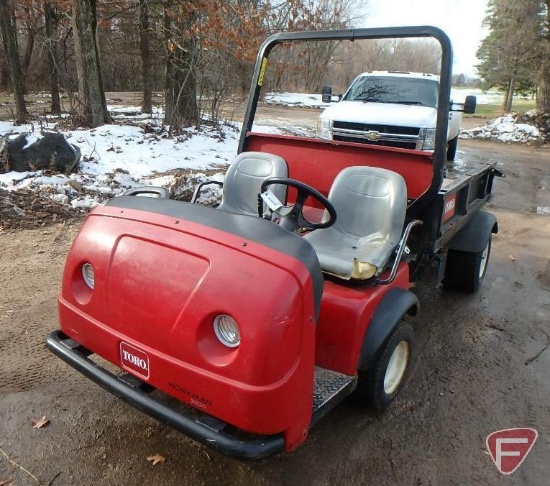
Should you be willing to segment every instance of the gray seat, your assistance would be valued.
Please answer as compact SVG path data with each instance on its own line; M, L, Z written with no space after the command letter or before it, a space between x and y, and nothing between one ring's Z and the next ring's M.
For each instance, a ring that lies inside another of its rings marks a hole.
M222 200L218 208L231 213L258 216L258 195L261 189L261 184L270 177L288 177L288 169L286 161L277 155L260 152L243 152L236 157L227 170L223 185ZM274 185L269 188L282 203L286 204L286 186ZM201 184L195 192L191 202L196 202L201 187L216 182L212 181Z
M328 228L316 230L304 236L316 251L323 271L344 279L369 279L383 271L400 240L404 225L407 201L407 190L405 181L401 175L385 169L370 167L349 167L341 172L333 182L328 198L336 208L337 219L334 225Z

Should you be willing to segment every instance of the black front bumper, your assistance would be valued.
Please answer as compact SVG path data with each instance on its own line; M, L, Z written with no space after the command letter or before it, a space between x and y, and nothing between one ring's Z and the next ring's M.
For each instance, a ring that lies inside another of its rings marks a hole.
M276 435L248 440L244 440L222 430L224 423L205 414L199 418L185 414L158 401L151 397L138 386L142 383L135 378L131 380L124 380L106 370L88 358L92 353L60 331L55 331L46 336L46 345L51 352L93 381L110 392L160 421L169 425L193 439L211 448L230 456L246 459L259 459L284 451L284 438L280 435Z

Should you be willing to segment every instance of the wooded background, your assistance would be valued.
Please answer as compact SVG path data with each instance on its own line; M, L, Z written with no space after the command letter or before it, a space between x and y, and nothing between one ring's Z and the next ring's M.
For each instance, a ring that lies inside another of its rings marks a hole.
M513 94L516 90L535 93L537 100L537 108L546 113L550 113L550 0L489 0L487 13L484 23L489 30L489 34L482 42L477 54L480 61L478 71L483 80L484 87L499 87L505 92L503 110L507 112L511 111Z
M360 7L366 3L358 0L228 0L222 3L202 0L0 0L0 27L3 48L0 52L0 90L14 92L17 122L28 119L24 94L33 91L48 91L51 95L51 112L58 115L61 111L60 97L64 96L64 106L79 124L97 126L110 121L104 91L141 91L143 95L143 112L152 113L153 92L162 92L164 104L164 123L174 131L182 127L219 122L221 105L228 99L244 99L248 92L255 56L261 42L270 34L278 31L346 28L360 24ZM479 48L480 71L486 87L499 87L507 93L506 106L511 105L511 96L515 89L536 92L538 108L550 113L550 0L490 0L486 23L490 33ZM391 40L362 44L314 43L302 46L291 54L282 49L269 61L276 63L275 73L267 81L272 91L290 87L307 92L319 92L327 78L338 80L338 86L346 87L358 73L373 69L405 70L438 73L440 55L436 44L427 40Z

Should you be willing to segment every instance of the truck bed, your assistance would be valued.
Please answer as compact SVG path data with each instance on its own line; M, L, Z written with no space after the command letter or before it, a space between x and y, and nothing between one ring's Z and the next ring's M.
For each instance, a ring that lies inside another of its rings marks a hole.
M422 252L435 253L445 246L458 231L467 223L471 216L485 205L491 198L492 186L497 162L469 156L467 159L459 158L453 162L447 162L445 169L445 176L441 187L433 203L426 211L422 221L432 223L424 230L428 238L423 241Z

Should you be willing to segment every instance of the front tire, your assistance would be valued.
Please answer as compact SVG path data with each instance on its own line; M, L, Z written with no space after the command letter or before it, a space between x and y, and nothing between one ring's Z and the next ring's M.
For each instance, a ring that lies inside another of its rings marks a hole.
M414 348L414 331L408 323L401 321L385 344L377 360L372 368L366 371L359 371L358 384L355 393L355 397L360 404L365 405L377 411L382 411L388 408L404 385L411 365Z
M456 137L452 139L448 142L447 153L447 160L450 161L454 161L456 155L458 142L458 134Z
M447 256L447 260L443 285L447 288L461 292L472 293L478 291L486 274L490 255L492 238L490 236L484 249L479 252L466 252L453 250L449 250Z

